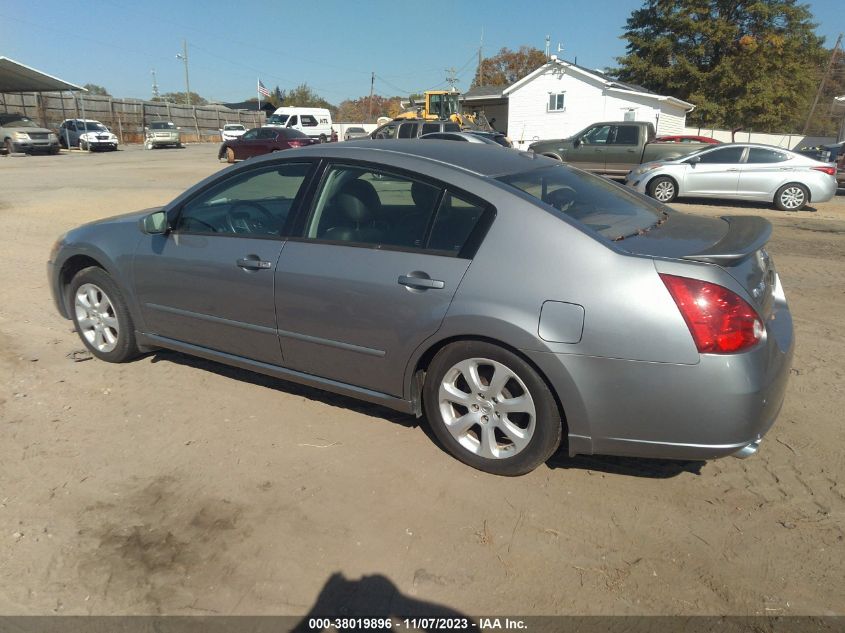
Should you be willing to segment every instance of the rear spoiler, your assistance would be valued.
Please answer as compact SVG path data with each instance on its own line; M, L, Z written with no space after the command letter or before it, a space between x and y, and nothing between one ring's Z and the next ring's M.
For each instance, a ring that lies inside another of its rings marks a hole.
M699 253L683 256L683 259L718 264L734 264L753 254L767 243L772 233L772 225L768 220L754 216L722 216L722 220L729 224L728 231L721 240Z

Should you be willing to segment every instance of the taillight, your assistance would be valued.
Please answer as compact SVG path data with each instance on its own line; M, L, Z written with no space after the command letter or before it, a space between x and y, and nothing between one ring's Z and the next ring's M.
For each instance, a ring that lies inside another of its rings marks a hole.
M672 296L687 324L699 353L733 353L742 351L754 345L763 337L763 325L754 309L741 297L723 286L695 279L660 273L661 278Z
M296 140L290 140L288 143L290 147L292 147L296 148L301 147L304 145L302 141Z
M810 169L825 173L832 176L836 176L836 167L832 166L814 166Z

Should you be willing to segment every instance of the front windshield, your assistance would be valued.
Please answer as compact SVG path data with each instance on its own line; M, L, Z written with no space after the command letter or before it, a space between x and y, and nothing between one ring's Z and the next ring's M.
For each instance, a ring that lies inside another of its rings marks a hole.
M107 131L107 128L99 122L88 121L88 122L81 121L77 121L77 127L79 130L96 131Z
M246 128L242 125L233 124L231 125L226 125L224 126L224 130L229 131L242 131Z
M174 129L177 127L171 122L154 122L150 124L151 129Z
M657 225L665 219L665 212L656 204L642 199L613 182L597 176L570 169L562 165L553 165L526 172L499 177L498 180L532 196L607 238L616 240L635 235Z
M35 128L40 127L27 118L14 118L0 121L0 125L12 128Z
M272 124L283 125L287 122L289 115L274 115L269 116L268 123Z

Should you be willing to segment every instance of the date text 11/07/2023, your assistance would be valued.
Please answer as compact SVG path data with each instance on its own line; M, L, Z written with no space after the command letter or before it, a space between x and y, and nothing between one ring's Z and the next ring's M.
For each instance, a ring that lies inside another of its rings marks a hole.
M392 618L309 618L308 623L308 629L312 631L321 631L332 628L340 630L379 630L400 629L445 631L449 630L462 631L474 630L483 631L506 630L527 630L527 625L523 620L510 618L480 618L477 622L467 618L429 618L421 617L392 620Z

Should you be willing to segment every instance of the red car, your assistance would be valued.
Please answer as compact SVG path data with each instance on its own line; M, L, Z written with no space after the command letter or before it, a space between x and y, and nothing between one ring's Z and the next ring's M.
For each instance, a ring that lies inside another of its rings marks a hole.
M277 151L319 143L319 140L312 139L300 131L288 128L262 127L250 129L238 138L227 140L221 144L218 154L218 159L226 158L229 163L244 159Z
M719 144L722 142L711 137L688 135L675 135L671 136L662 136L655 138L653 142L666 143L696 143Z

